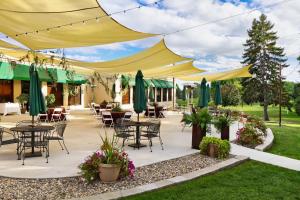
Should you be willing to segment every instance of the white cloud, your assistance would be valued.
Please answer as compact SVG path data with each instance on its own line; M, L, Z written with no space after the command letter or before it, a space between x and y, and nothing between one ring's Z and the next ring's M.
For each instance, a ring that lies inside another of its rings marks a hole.
M165 39L168 47L176 53L189 57L193 57L197 59L196 64L212 71L220 70L225 68L230 69L240 65L241 57L243 50L243 44L246 40L247 36L247 31L251 26L252 20L260 15L262 11L255 11L250 13L220 22L211 24L187 31L166 36ZM267 0L254 0L250 5L236 0L235 3L227 2L221 2L217 0L163 0L162 5L163 9L156 6L145 7L123 14L113 15L113 18L122 24L137 31L153 33L166 33L215 20L233 15L250 11L255 6L267 6L281 1ZM285 52L289 59L288 63L291 65L286 71L293 69L297 66L296 58L300 53L300 34L295 34L300 32L300 13L299 15L300 5L299 0L289 0L284 3L274 7L263 9L262 10L275 25L274 29L277 31L280 38L278 44L285 48ZM149 47L160 39L156 38L123 43L86 48L80 48L76 53L89 52L94 56L93 52L100 48L108 50L123 50L129 47ZM140 5L134 0L102 0L100 2L104 9L110 13L133 7ZM294 80L298 80L297 73L290 73L287 79ZM150 3L156 0L143 0L142 3Z

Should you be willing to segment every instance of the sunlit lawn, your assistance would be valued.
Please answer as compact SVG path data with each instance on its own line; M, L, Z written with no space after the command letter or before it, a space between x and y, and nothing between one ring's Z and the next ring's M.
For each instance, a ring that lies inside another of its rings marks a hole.
M278 127L278 107L270 106L269 108L270 122L267 123L267 126L271 128L273 131L275 138L274 144L273 144L272 148L267 151L276 154L293 158L300 160L300 117L294 112L288 112L286 108L282 110L282 127ZM263 117L263 111L261 106L257 105L250 106L246 105L247 106L230 107L233 109L243 111L246 113Z
M220 199L228 199L232 200L247 199L269 199L267 200L276 199L300 199L300 173L298 172L254 161L247 161L247 162L231 169L228 169L209 176L201 177L191 181L170 187L155 191L141 194L141 195L134 196L124 199L133 200L175 200L179 199L186 200L194 200L199 199L203 200Z

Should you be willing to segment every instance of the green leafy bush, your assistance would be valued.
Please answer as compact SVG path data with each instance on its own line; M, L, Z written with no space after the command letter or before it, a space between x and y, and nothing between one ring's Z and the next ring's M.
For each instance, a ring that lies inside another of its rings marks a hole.
M51 106L55 103L56 99L54 94L50 94L45 97L47 107L50 106Z
M185 124L189 124L196 125L202 129L206 129L207 128L207 124L211 122L212 118L212 117L208 111L207 109L201 109L197 111L196 111L191 114L184 114L183 117L181 121L187 123Z
M24 103L28 102L29 100L29 95L24 93L21 94L16 98L18 102L22 105L22 109L24 107Z
M216 116L213 121L213 123L216 129L220 132L226 127L228 127L233 123L233 119L231 118L230 114L226 114L224 115Z
M232 84L227 84L223 85L221 90L222 98L222 105L225 106L237 106L239 104L241 97L239 90L236 85Z
M217 156L219 159L223 159L227 157L228 157L230 150L230 145L229 141L225 140L221 140L220 138L212 137L204 137L201 142L199 147L200 149L200 153L206 155L207 155L208 151L208 146L209 144L213 144L217 145Z
M122 112L123 111L119 105L118 105L112 109L112 112Z

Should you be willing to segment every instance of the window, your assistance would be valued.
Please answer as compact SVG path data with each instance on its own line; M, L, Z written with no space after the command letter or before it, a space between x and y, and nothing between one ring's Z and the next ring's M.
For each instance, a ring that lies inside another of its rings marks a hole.
M22 80L21 83L21 93L29 94L30 82L31 81L26 81Z
M130 104L130 88L129 87L125 89L122 91L122 104Z
M163 88L163 101L167 101L167 94L168 90L167 92L168 89L167 88Z
M156 98L157 102L161 102L161 88L155 88L157 89L156 92Z

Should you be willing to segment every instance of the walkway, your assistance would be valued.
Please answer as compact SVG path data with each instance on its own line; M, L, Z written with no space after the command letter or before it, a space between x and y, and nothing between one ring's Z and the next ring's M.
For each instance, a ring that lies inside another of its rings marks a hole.
M293 159L286 157L273 154L256 150L248 148L238 145L231 143L231 154L238 155L246 156L253 160L259 161L265 163L275 165L281 167L298 171L300 171L300 160Z

